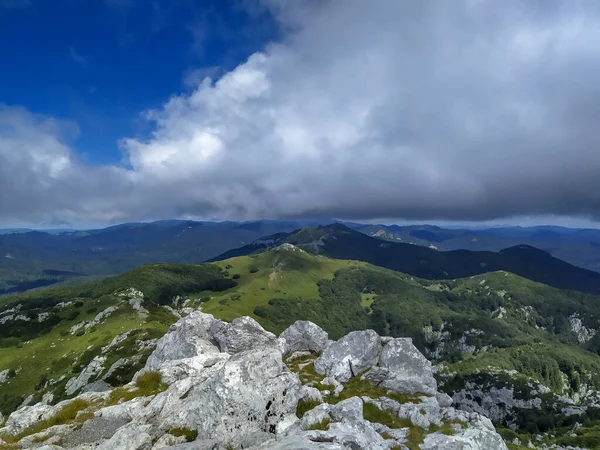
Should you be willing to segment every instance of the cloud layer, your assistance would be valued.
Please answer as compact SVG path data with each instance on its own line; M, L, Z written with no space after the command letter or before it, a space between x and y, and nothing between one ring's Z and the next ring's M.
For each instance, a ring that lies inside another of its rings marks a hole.
M267 4L285 31L282 41L269 46L217 80L203 79L191 93L173 96L161 109L143 113L156 127L147 139L124 138L119 144L125 157L123 166L88 166L78 161L76 152L66 142L65 125L11 106L0 109L0 217L1 221L117 221L182 216L246 219L265 217L327 216L352 219L397 218L420 220L486 220L521 215L568 215L600 219L600 83L600 4L592 0L508 0L500 6L494 0L433 1L406 2L393 0L336 2L328 1L289 2L270 0Z

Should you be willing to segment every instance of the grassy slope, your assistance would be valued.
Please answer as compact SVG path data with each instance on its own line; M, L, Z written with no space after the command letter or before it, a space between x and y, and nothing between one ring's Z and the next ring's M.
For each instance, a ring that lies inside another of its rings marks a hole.
M555 289L505 272L495 272L462 279L434 281L420 279L360 262L329 259L298 251L269 251L259 254L228 259L214 264L194 265L150 265L89 285L45 289L3 299L0 310L19 303L33 308L34 313L50 308L59 301L80 299L83 303L78 309L72 305L58 312L62 320L48 332L17 346L19 340L14 337L0 338L0 368L22 368L16 377L0 386L0 394L29 394L42 374L55 379L62 375L75 376L78 366L87 361L115 336L129 329L136 329L153 336L163 333L175 318L157 305L171 302L173 295L184 294L192 298L192 304L227 321L243 315L253 316L268 329L278 332L298 319L313 320L329 331L334 339L353 329L373 328L382 333L398 336L411 336L423 352L429 349L423 328L428 326L449 332L449 339L455 341L469 329L481 329L484 334L466 342L478 349L493 344L493 350L469 356L459 355L450 346L440 357L457 375L468 377L477 370L513 369L550 385L561 378L566 371L580 374L600 372L600 360L593 340L581 349L569 327L559 321L576 311L588 325L598 322L600 303L596 296ZM97 326L82 336L65 335L72 325L91 318L100 311L118 301L114 293L130 287L141 289L146 297L145 306L152 311L149 320L143 324L128 305L124 305L103 324ZM507 314L501 319L493 318L501 306ZM73 319L67 319L76 308L81 314ZM598 380L594 378L591 383L598 386Z
M147 266L131 271L125 274L82 286L48 288L2 299L0 311L4 311L18 305L22 306L19 314L31 317L31 321L10 321L0 326L0 371L13 369L17 375L0 384L0 412L5 414L14 408L23 397L34 394L39 398L44 390L34 388L40 385L40 380L58 380L64 376L63 380L48 388L59 399L64 396L64 385L69 378L74 377L116 336L130 330L135 330L135 336L124 343L123 348L107 355L106 370L117 358L138 355L136 341L159 337L163 335L171 324L178 319L159 304L171 301L172 296L214 285L226 279L220 269L213 265L188 265L163 264ZM145 295L144 307L149 311L148 319L142 320L129 304L119 293L130 288L140 289ZM71 333L71 326L93 320L96 315L112 306L119 308L104 320L85 331ZM38 313L50 313L52 321L37 322ZM71 302L66 306L59 306L58 302Z
M294 252L282 251L270 251L255 255L232 258L214 263L224 270L228 271L230 275L239 274L238 286L229 290L212 294L211 299L203 304L202 310L225 320L231 320L239 316L248 315L260 320L254 313L255 307L267 304L271 298L294 299L315 299L319 297L318 281L322 279L332 279L337 270L353 267L365 267L366 263L316 257L310 254L298 251ZM194 298L203 298L207 293L200 293ZM238 294L241 298L233 300L232 295ZM251 274L252 268L259 270Z

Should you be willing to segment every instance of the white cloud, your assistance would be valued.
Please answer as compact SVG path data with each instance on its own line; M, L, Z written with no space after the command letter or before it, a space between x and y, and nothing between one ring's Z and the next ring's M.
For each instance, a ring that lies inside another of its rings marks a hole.
M145 113L157 128L146 140L124 138L120 144L131 164L131 170L117 167L83 168L53 133L49 133L49 154L60 161L45 184L61 191L82 179L96 187L67 195L68 206L37 191L37 184L23 190L33 199L46 198L35 210L2 206L2 216L20 218L40 214L113 220L192 215L231 218L319 215L353 218L396 217L427 220L436 218L470 220L540 214L600 216L600 152L595 151L600 99L599 29L600 9L593 1L521 1L506 1L501 8L492 0L452 2L427 1L415 2L347 0L342 7L335 1L280 2L269 2L287 33L282 41L252 55L247 61L215 81L205 78L192 92L172 97L160 110ZM16 143L0 144L0 158L5 158ZM51 166L46 157L35 164ZM29 144L25 154L36 153ZM37 131L39 123L27 123ZM33 172L23 164L20 171Z

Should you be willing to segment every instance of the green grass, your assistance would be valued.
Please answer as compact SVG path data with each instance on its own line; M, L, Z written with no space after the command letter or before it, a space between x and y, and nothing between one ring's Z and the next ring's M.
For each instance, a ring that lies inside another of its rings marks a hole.
M213 297L208 301L203 303L203 311L212 314L221 319L230 321L237 317L246 315L261 320L254 312L256 307L266 305L270 299L277 298L293 300L298 298L307 299L315 299L320 297L317 282L322 279L332 279L337 270L354 266L365 266L359 262L320 258L307 253L280 251L268 251L257 255L237 257L214 263L224 270L228 266L232 266L227 270L232 274L240 274L240 278L236 280L238 287L218 293L200 293L195 296L196 300L208 296ZM240 294L240 301L231 301L231 294ZM258 268L256 272L250 274L250 268ZM228 300L226 304L218 303L222 300Z
M305 400L301 399L298 403L296 411L296 414L298 418L302 418L305 414L307 412L315 408L316 407L321 404L321 402L314 400Z
M329 428L329 424L333 422L330 418L325 418L319 422L308 427L307 430L316 430L325 431Z
M90 402L80 399L75 399L63 407L53 416L47 419L43 420L37 422L20 433L15 435L5 435L1 436L3 440L9 443L16 443L24 437L41 432L53 426L73 423L79 421L84 421L88 419L89 415L78 416L79 413L91 406Z
M111 391L107 404L112 405L122 402L126 402L135 398L153 395L165 391L168 386L162 382L162 377L160 373L155 371L147 371L142 374L136 379L135 388L131 389L132 388L119 387Z
M198 436L198 431L194 429L187 428L183 428L179 427L181 428L173 428L169 430L169 434L178 437L182 436L186 438L186 442L191 442L195 440Z

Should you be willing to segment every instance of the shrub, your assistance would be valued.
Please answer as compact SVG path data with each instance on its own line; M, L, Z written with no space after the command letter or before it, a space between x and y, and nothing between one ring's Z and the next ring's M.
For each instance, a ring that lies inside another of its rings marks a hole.
M162 376L159 372L155 371L147 371L142 374L137 378L135 383L137 388L145 392L153 392L157 391L163 387Z
M88 309L87 308L86 313L91 314L97 312L97 308L96 307L92 307Z
M74 307L79 308L82 306L83 306L83 302L81 301L77 301L74 303Z
M252 267L249 269L249 273L255 273L259 271L260 270L256 267Z
M68 314L67 319L68 320L74 320L80 315L80 311L75 310Z
M238 273L234 274L233 273L232 279L237 280L238 278L239 280L241 276L239 275L241 274L236 274Z

